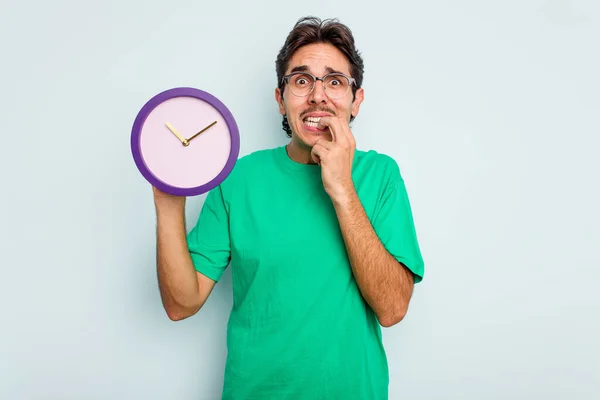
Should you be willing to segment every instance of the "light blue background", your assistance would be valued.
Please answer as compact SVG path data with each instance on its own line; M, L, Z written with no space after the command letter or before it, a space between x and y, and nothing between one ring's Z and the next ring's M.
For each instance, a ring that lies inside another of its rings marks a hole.
M161 307L155 272L155 221L151 189L134 166L129 147L129 134L138 109L157 92L176 86L195 86L218 96L234 113L241 131L241 154L286 143L274 97L276 55L295 20L306 14L338 18L352 28L365 60L365 101L353 128L360 149L374 148L393 156L400 165L410 196L427 269L425 281L418 286L406 320L383 333L390 364L390 399L490 400L495 399L600 399L599 246L599 179L600 5L594 1L333 1L179 2L2 1L0 8L0 87L1 179L0 302L2 306L0 338L0 398L9 400L52 399L218 399L224 366L226 324L231 301L231 276L229 270L199 314L178 324L170 321ZM188 200L188 226L194 224L205 196Z

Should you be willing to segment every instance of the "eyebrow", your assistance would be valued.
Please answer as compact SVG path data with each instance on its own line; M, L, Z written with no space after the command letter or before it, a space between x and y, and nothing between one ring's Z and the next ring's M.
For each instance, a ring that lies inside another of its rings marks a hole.
M306 65L301 65L293 68L290 73L299 72L308 72L309 70L308 66ZM343 72L332 69L334 68L329 67L325 67L326 73L337 73L344 74Z

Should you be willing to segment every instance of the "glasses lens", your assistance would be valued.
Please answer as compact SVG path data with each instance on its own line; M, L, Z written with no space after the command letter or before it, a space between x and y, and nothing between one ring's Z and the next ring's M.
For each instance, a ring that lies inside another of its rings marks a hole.
M324 87L326 92L329 97L335 98L339 98L345 96L348 91L350 86L350 82L344 75L336 74L330 74L325 77L324 82Z
M294 94L297 96L305 96L309 94L312 90L314 83L314 79L309 75L300 73L298 74L293 74L289 79L289 85L292 92Z
M323 86L326 93L330 98L339 98L343 97L348 93L351 84L349 80L345 75L337 74L330 74L324 77ZM314 79L311 75L303 73L294 73L288 77L288 84L292 93L297 96L301 97L306 96L312 92L315 83Z

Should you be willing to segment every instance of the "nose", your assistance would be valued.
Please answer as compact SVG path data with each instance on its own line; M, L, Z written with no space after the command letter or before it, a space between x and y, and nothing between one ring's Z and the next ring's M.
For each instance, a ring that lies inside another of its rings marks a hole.
M322 103L326 102L327 98L327 96L324 90L323 83L321 80L316 80L312 91L310 94L308 99L311 104L315 104Z

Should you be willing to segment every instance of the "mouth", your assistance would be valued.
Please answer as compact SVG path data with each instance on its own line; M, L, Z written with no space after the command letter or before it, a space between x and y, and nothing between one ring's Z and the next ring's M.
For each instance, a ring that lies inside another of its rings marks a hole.
M303 120L304 125L307 127L318 130L317 127L320 120L320 117L308 117Z
M329 114L321 114L319 115L312 115L305 117L302 121L304 126L306 130L313 132L320 132L320 133L329 131L327 127L320 129L317 127L322 116L329 116Z

